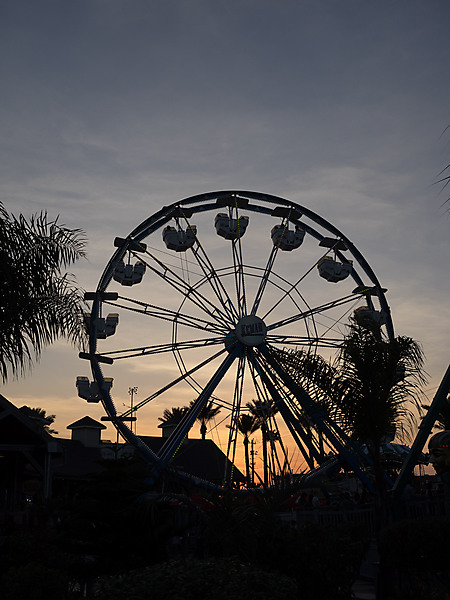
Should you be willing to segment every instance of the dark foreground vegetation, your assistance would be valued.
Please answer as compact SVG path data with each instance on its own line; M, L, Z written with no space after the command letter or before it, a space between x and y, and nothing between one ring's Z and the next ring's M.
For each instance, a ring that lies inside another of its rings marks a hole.
M82 597L99 600L198 600L212 598L256 600L282 599L352 599L351 589L368 545L369 534L362 526L346 524L322 526L312 523L298 527L292 522L280 522L277 512L287 493L272 493L264 498L223 496L206 500L192 494L149 492L142 482L140 467L132 463L119 461L92 481L45 507L35 508L32 521L25 527L10 526L1 538L0 555L1 566L0 584L4 600L68 600ZM400 522L382 531L380 547L389 585L383 600L449 598L450 521L443 519L427 522Z
M357 527L323 527L308 525L297 529L291 523L283 524L277 517L277 508L285 495L256 499L252 495L238 499L231 496L194 501L183 494L149 492L141 482L140 467L126 462L107 469L94 481L41 509L35 508L32 522L26 527L4 530L0 550L1 571L0 582L3 600L63 600L82 597L113 600L237 598L274 599L351 598L351 586L367 544L367 532Z

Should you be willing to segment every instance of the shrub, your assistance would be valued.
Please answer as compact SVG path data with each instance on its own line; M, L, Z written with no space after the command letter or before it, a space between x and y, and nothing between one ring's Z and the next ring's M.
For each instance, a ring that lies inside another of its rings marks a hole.
M94 596L96 600L211 600L249 600L292 600L298 597L297 585L291 578L278 574L266 572L252 565L245 564L234 558L221 559L172 561L120 575L99 579Z

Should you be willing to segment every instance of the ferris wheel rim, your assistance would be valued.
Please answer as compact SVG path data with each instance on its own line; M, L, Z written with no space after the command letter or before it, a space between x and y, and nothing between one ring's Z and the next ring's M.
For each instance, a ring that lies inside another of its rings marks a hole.
M379 281L367 261L350 240L336 227L309 209L295 202L276 196L268 194L238 190L224 190L217 192L208 192L183 199L161 209L146 219L131 232L122 242L109 261L101 277L96 291L92 309L95 314L112 279L113 266L127 254L130 244L135 243L139 244L150 235L161 228L171 220L174 211L178 210L182 212L189 208L193 209L193 214L212 211L220 208L217 204L219 200L231 196L240 201L245 200L263 202L263 206L246 205L245 210L252 212L260 212L266 215L272 215L265 206L279 205L299 213L298 217L288 220L294 224L299 223L300 216L305 216L324 229L328 231L344 242L350 252L373 284L381 306L385 313L387 321L386 329L389 337L393 338L393 327L389 308ZM146 454L151 461L158 463L159 459L126 425L118 420L114 403L110 395L102 393L102 402L105 410L122 436ZM97 352L97 339L91 330L89 346L92 372L95 380L103 381L103 374ZM317 239L321 238L310 225L307 231ZM216 204L209 204L212 200L216 200Z

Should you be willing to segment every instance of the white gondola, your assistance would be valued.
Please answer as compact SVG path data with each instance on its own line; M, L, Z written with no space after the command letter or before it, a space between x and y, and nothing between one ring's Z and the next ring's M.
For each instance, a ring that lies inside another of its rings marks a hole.
M383 325L386 321L383 311L378 311L367 306L362 306L354 310L354 317L357 323L362 326L370 328L370 327Z
M95 323L96 327L96 335L98 339L105 339L115 333L119 320L119 315L116 313L110 313L106 318L102 317L97 318ZM86 325L90 330L91 317L91 313L84 313L84 320Z
M78 376L76 380L76 385L78 392L79 397L84 399L91 403L98 403L101 399L101 395L97 384L95 381L91 382L89 381L88 377L82 376ZM113 384L113 378L104 378L103 388L105 391L109 391Z
M114 280L119 282L122 286L131 286L140 283L146 270L146 265L141 261L136 262L134 265L130 264L126 264L122 261L119 261L114 271L113 276Z
M215 227L218 235L228 240L235 240L242 237L246 230L250 218L246 216L242 216L237 219L232 218L224 213L218 213L215 218Z
M280 225L275 225L271 231L271 238L274 246L286 251L290 251L299 247L303 242L305 235L305 230L297 225L295 226L295 230L290 230L288 226Z
M350 261L343 263L340 262L331 257L323 257L318 263L317 267L319 272L320 276L330 282L339 282L347 278L350 274L352 270L352 261Z
M168 225L163 231L163 240L167 248L179 252L183 252L192 247L196 240L197 229L196 226L191 226L185 231Z

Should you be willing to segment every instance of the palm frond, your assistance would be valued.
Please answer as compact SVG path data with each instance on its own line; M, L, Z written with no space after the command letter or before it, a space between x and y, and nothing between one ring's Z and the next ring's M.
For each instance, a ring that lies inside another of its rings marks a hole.
M5 382L9 375L17 376L38 359L43 349L60 337L64 337L76 345L83 346L86 341L86 334L82 317L84 307L83 292L76 284L74 276L63 272L67 266L84 257L86 241L83 230L69 229L54 220L50 220L45 212L28 220L22 214L17 217L9 215L0 202L0 276L3 283L0 301L0 375Z

